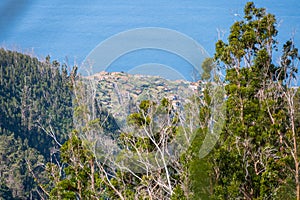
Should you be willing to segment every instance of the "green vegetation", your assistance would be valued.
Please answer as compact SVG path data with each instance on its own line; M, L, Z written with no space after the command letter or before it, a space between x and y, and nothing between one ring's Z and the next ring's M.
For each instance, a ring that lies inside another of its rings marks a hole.
M37 187L31 174L31 170L40 171L42 167L41 163L46 163L42 160L50 160L53 153L59 149L58 143L63 143L67 140L68 134L72 129L72 93L70 81L72 75L69 75L65 66L60 66L58 62L51 63L48 57L45 62L40 62L35 58L15 52L7 51L0 48L0 113L1 159L1 184L8 187L14 198L38 198ZM32 165L32 170L28 168L27 164Z
M275 16L249 2L245 5L244 18L232 24L227 41L217 41L215 56L204 61L202 78L204 82L191 83L185 82L170 82L157 77L134 76L123 73L103 73L88 77L77 76L77 66L68 71L66 65L61 65L56 61L51 62L48 56L44 62L20 53L0 49L0 199L180 199L300 199L299 165L300 91L294 84L298 68L297 63L300 59L298 51L292 40L288 40L283 46L279 64L275 62L274 52L281 48L276 39L277 33ZM225 73L224 81L219 73ZM221 89L225 87L225 95Z
M275 37L277 33L275 26L275 16L265 13L265 9L256 9L252 3L248 3L245 8L245 22L237 22L232 26L229 38L228 45L221 41L216 44L216 59L224 64L226 68L226 78L227 84L226 89L228 98L226 102L227 106L227 114L226 118L227 122L222 133L220 147L216 149L215 156L216 166L221 170L217 180L215 196L220 199L237 198L241 196L247 199L283 198L277 192L281 187L285 187L286 181L290 174L287 164L291 159L291 154L288 149L284 147L284 140L289 129L290 129L286 109L286 103L280 89L288 90L284 81L290 77L285 76L275 77L277 73L283 73L287 65L277 66L272 62L272 54L276 44Z
M264 8L255 8L254 3L248 3L245 8L245 21L237 22L232 25L227 45L222 41L217 41L215 59L226 68L226 90L228 98L226 102L227 109L226 122L221 135L219 147L215 149L213 157L217 170L214 196L218 199L236 199L242 197L246 199L280 199L288 197L280 192L283 188L294 187L288 183L291 178L296 178L296 187L299 188L298 177L292 175L298 167L297 135L296 135L295 119L291 111L295 113L295 109L290 103L290 96L293 92L289 85L290 81L295 75L297 68L293 64L299 57L298 52L290 40L285 44L283 50L282 62L278 65L272 61L274 51L277 45L275 37L277 33L275 16L267 13ZM299 192L290 195L299 197ZM295 139L295 145L288 144Z

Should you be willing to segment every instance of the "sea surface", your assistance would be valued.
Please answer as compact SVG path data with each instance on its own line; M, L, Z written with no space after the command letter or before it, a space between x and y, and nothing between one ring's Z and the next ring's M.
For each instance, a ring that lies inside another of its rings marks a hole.
M204 48L209 56L214 55L214 45L218 38L224 39L228 36L229 28L235 20L239 20L243 14L243 10L246 0L174 0L170 1L164 0L114 0L106 1L80 0L73 1L65 0L53 0L49 1L41 0L0 0L0 45L5 48L20 51L37 56L42 59L48 55L52 58L66 63L70 66L75 64L81 66L86 57L102 42L118 33L134 29L146 27L159 27L177 31L191 38ZM156 63L160 66L168 66L175 69L181 73L190 73L190 63L176 55L171 53L153 49L142 49L121 56L106 67L107 71L129 71L137 66L141 66L147 63ZM267 11L276 15L279 27L278 41L282 43L293 36L296 45L300 46L300 4L298 0L277 1L271 0L258 0L254 3L259 7L266 7ZM94 73L102 69L95 67L89 72Z

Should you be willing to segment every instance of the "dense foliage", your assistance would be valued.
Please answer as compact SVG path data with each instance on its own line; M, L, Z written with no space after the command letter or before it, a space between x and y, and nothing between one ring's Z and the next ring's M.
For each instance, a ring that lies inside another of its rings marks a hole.
M58 62L50 63L49 56L44 63L25 54L0 49L0 118L1 156L1 166L0 170L1 178L1 184L8 187L11 193L14 198L28 198L38 195L32 193L36 186L33 182L33 178L30 171L27 166L28 162L33 165L44 163L43 159L49 160L52 152L59 148L59 146L52 137L55 136L58 143L63 143L67 138L68 134L72 129L72 93L70 81L70 76L67 71L66 66L60 66Z
M300 93L295 83L298 68L297 63L300 58L292 39L288 40L283 46L279 63L274 62L274 52L280 49L276 39L277 31L275 16L249 2L244 8L244 18L232 24L227 41L219 40L216 44L216 52L214 58L208 58L203 62L202 87L186 100L184 107L172 98L141 100L138 105L133 105L128 115L126 127L120 130L116 121L101 102L97 93L97 85L92 80L76 76L76 66L69 73L65 64L61 66L57 61L50 62L49 56L43 62L24 54L0 49L0 197L6 199L245 199L300 199L299 164ZM226 72L224 80L218 73Z
M214 154L215 169L217 169L214 195L216 199L280 199L289 197L281 192L291 188L290 179L294 178L298 191L299 186L298 179L298 138L296 134L295 119L291 112L296 110L291 103L290 95L295 92L291 87L291 83L298 69L294 62L299 58L298 51L294 46L291 40L284 45L280 65L276 64L273 60L273 54L277 46L276 38L277 33L275 16L267 13L264 8L256 8L253 3L246 3L244 20L236 22L232 25L227 43L220 40L216 44L216 51L215 58L226 70L226 78L225 76L227 98L226 103L226 122L222 132L218 148L216 148ZM299 190L297 193L289 192L290 198L295 195L299 199ZM297 175L293 177L294 169ZM292 146L288 143L295 142Z

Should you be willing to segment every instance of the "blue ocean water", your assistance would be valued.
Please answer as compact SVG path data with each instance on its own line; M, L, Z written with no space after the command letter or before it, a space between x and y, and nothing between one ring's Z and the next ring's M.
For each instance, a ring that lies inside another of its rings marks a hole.
M170 1L164 0L113 0L109 1L83 0L72 1L64 0L53 0L49 1L39 0L28 1L24 0L1 0L0 5L0 45L6 48L31 53L41 58L50 55L52 59L56 59L62 62L67 62L71 65L75 64L80 65L91 51L101 42L114 35L127 30L145 27L160 27L175 30L192 38L206 50L210 56L214 54L214 45L220 35L226 40L230 25L242 15L246 0L220 0L216 1L208 0L174 0ZM300 46L300 5L297 0L278 1L264 0L258 0L254 3L259 7L266 7L268 12L275 14L278 20L279 30L278 41L283 42L293 35L296 45ZM173 55L151 50L137 51L121 57L109 66L110 71L121 71L123 66L126 70L145 63L159 63L177 68L179 71L188 67L189 63ZM98 72L96 67L92 72Z

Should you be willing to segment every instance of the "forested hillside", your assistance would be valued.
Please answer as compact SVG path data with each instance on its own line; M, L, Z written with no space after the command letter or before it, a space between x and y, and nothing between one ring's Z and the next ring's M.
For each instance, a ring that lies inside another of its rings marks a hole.
M243 18L232 25L227 40L219 40L216 44L216 51L213 58L206 59L203 64L202 81L195 83L166 81L160 78L128 75L121 73L110 74L105 72L88 77L76 75L77 67L69 69L55 61L51 62L49 57L44 61L19 53L1 49L0 55L0 196L4 199L150 199L248 199L300 199L299 165L300 93L297 84L299 53L291 37L282 45L275 39L278 33L276 17L250 2L245 5ZM125 116L123 126L119 127L121 120L113 117L120 115ZM178 91L186 96L175 95ZM192 88L192 92L187 92L188 88Z
M50 160L52 153L56 151L59 147L55 140L59 143L63 143L67 140L68 134L72 129L73 124L72 95L72 85L70 80L73 75L67 72L66 66L62 66L57 62L50 63L49 57L43 63L35 58L16 52L0 49L0 122L1 152L0 167L2 195L11 195L15 198L30 198L28 197L37 198L38 194L34 192L36 185L26 162L29 162L34 168ZM56 137L54 141L53 135Z

